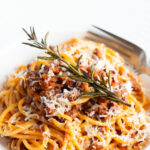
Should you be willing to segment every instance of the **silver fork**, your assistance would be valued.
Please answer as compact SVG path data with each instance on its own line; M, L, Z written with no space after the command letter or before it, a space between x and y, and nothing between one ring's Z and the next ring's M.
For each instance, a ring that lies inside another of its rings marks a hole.
M94 25L93 25L90 31L88 31L88 33L86 37L87 38L91 40L96 41L103 43L109 47L119 52L121 56L125 59L127 63L131 64L133 68L138 72L136 73L145 73L149 75L150 75L150 64L146 55L145 51L143 49L136 45L120 37L109 32Z

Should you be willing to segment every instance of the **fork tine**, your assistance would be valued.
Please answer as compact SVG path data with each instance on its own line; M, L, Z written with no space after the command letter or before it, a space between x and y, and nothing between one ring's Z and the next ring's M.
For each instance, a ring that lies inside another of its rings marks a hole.
M104 41L105 43L109 43L109 45L111 44L111 45L114 45L116 49L118 46L122 47L123 49L126 49L126 51L128 51L128 53L131 53L132 52L132 49L130 49L129 47L126 46L126 45L123 45L123 44L117 41L115 41L113 39L110 39L102 35L89 31L87 32L99 38L101 38L102 41ZM126 53L127 53L127 52Z
M110 36L114 38L115 39L116 39L126 46L126 47L130 47L130 49L135 50L136 47L136 52L139 51L137 52L141 53L141 48L138 46L122 38L118 36L103 29L94 25L92 25L93 27L97 29Z
M97 33L89 31L87 32L90 34L87 34L86 38L90 40L96 41L102 43L106 44L109 47L116 50L117 51L123 56L127 63L130 62L130 64L132 64L134 68L139 62L138 63L139 57L142 51L141 52L141 49L139 53L136 49L136 47L133 51L131 48L127 47L121 43L117 40L115 40L111 38L108 36L104 36L104 35L97 32ZM132 59L133 58L135 59Z
M108 43L106 39L105 41L103 37L100 39L99 40L95 38L90 36L86 36L85 38L86 38L93 41L100 42L105 44L109 47L116 50L117 51L126 57L126 59L130 59L130 55L129 55L123 51L115 47L111 44Z

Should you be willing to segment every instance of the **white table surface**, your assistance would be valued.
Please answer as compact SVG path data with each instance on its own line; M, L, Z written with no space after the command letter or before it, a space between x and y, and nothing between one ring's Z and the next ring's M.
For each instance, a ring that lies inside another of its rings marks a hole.
M25 36L21 29L23 27L35 26L40 33L44 33L47 31L53 32L52 31L62 32L71 31L75 31L79 29L83 29L91 24L94 24L99 26L123 37L137 44L143 48L148 52L150 51L150 0L89 0L0 0L0 52L3 48L10 47L15 41L21 41L25 40Z

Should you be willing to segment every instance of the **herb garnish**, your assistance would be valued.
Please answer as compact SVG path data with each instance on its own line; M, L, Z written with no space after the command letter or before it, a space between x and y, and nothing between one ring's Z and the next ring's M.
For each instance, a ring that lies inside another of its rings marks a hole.
M49 55L49 57L38 57L39 59L50 60L55 60L55 59L59 60L64 63L64 65L60 65L60 67L65 68L69 73L70 71L71 75L57 76L58 77L68 77L72 79L77 81L89 83L88 84L95 89L95 92L84 92L80 95L82 96L86 96L90 98L98 97L119 103L121 103L128 106L132 106L123 100L115 93L111 92L110 77L110 71L108 74L108 83L109 87L107 87L106 81L105 81L103 76L101 76L102 81L96 79L96 81L93 76L94 72L94 66L92 65L90 69L90 75L84 71L80 69L80 60L82 59L82 55L80 56L78 60L77 65L73 65L64 60L61 56L59 50L58 46L56 51L52 48L48 46L47 41L48 32L45 36L41 41L41 42L37 39L34 27L30 27L30 33L28 33L23 27L24 32L26 33L29 38L28 40L30 41L29 43L23 42L23 44L24 44L41 49L45 49L46 51L45 53Z

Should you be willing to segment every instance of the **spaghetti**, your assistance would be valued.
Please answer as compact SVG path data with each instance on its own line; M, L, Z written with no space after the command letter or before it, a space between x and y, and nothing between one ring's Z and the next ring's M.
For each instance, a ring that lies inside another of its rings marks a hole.
M27 65L23 65L18 68L15 73L10 76L1 91L0 98L3 110L0 116L0 134L11 139L10 149L15 150L49 150L53 149L70 150L135 150L142 149L147 143L149 139L149 129L150 125L149 118L145 110L149 102L141 88L141 84L137 76L125 64L125 63L118 53L102 44L84 40L73 39L73 40L67 42L59 45L61 56L71 64L76 64L79 57L83 54L83 57L80 63L80 68L88 73L90 65L94 64L95 70L94 77L101 80L102 74L107 84L108 82L107 72L111 71L111 91L117 94L125 101L132 105L131 107L118 103L112 102L102 98L86 98L88 97L81 98L79 95L84 91L93 91L93 88L89 84L73 80L67 77L55 78L56 75L69 75L68 71L60 67L61 63L59 60L36 60L32 63Z

